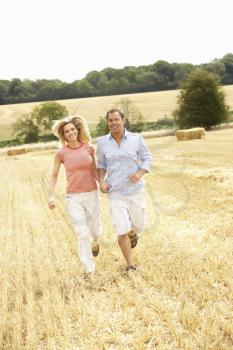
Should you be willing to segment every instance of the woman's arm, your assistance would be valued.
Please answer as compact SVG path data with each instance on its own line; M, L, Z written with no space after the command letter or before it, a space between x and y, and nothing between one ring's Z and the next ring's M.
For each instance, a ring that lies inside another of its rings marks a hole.
M97 147L96 151L97 159L97 171L99 179L100 189L103 193L107 193L108 192L110 188L109 184L104 181L106 173L107 173L107 164L105 156L102 148L98 141L97 143Z
M99 184L99 178L97 170L96 163L95 155L92 155L92 161L93 171L93 175Z
M100 188L103 193L107 193L108 192L110 188L109 184L104 181L106 173L107 173L107 170L102 168L98 168L97 172L98 172L100 187Z
M60 167L61 163L61 162L57 154L56 154L54 162L54 165L51 177L49 189L49 200L48 204L50 209L53 209L55 206L55 202L54 191L57 180Z

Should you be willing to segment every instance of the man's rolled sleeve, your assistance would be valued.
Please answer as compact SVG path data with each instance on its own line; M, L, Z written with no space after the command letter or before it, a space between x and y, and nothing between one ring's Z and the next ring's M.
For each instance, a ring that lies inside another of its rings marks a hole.
M107 165L105 156L102 150L102 149L101 145L97 143L96 155L97 161L97 169L107 169Z
M139 155L141 160L141 164L140 167L148 172L150 172L151 168L152 158L152 156L142 136L140 134Z

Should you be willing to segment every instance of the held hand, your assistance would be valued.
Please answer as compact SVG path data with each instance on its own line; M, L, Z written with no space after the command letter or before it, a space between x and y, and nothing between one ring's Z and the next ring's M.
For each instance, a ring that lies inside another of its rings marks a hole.
M103 183L100 183L100 189L103 193L107 193L109 191L110 187L111 186L107 183L105 182L101 182Z
M48 205L50 209L54 209L55 207L55 199L52 197L50 198L49 199Z
M137 183L141 178L142 175L140 173L136 172L132 173L131 173L129 177L130 179L133 183Z

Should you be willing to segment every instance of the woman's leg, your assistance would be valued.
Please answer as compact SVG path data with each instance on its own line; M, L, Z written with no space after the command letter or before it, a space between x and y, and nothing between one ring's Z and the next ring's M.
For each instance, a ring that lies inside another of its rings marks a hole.
M67 196L67 208L73 224L74 230L77 235L78 249L80 260L83 264L85 266L86 272L93 272L95 269L95 263L93 259L89 231L87 214L85 208L83 204L83 200L85 200L85 195L84 197L82 192L81 194L77 194L69 196Z
M93 245L97 245L98 243L99 237L101 233L100 218L100 201L98 191L93 191L87 193L85 208L87 215L87 221L90 234L93 244Z

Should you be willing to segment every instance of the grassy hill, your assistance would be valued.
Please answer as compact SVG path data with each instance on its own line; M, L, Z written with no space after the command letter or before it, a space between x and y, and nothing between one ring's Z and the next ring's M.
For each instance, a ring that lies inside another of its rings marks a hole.
M130 98L137 106L141 111L148 121L155 121L160 118L167 116L169 117L176 106L176 100L180 90L168 90L170 91L165 91L144 93L121 95L97 97L74 99L58 101L59 102L67 107L69 113L77 112L82 115L87 119L90 128L93 128L98 121L99 116L104 116L107 110L117 103L121 98L126 97ZM11 133L11 127L18 117L24 113L29 113L37 103L22 103L24 104L4 105L0 106L0 141L12 138ZM223 87L226 97L226 101L232 110L233 108L233 85Z

